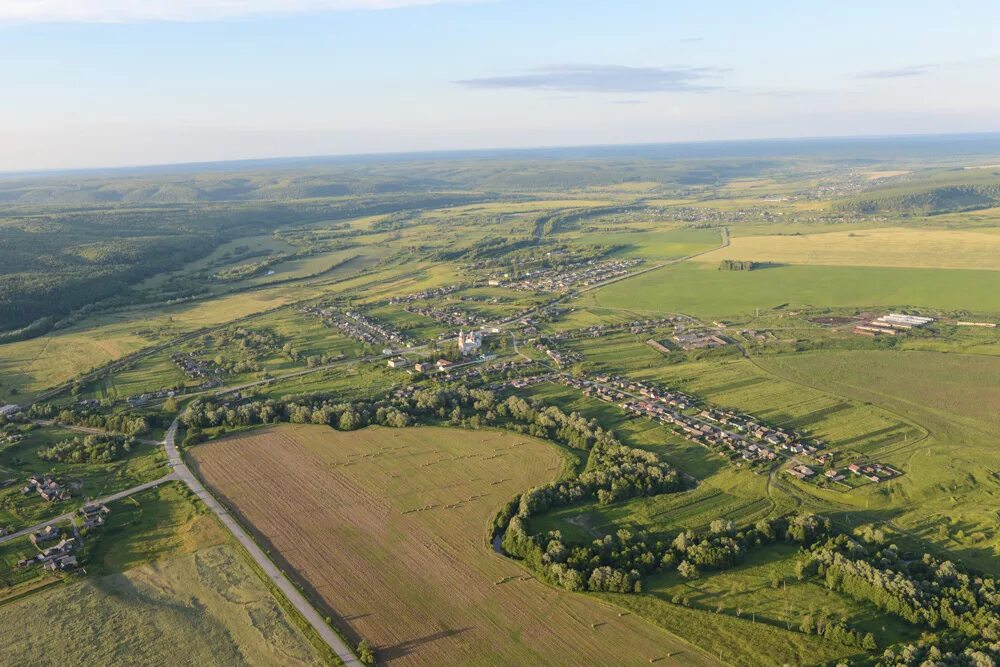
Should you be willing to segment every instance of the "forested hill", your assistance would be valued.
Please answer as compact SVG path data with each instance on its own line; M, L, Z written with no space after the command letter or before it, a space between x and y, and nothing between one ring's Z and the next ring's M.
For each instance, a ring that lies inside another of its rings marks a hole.
M174 269L207 254L224 241L255 234L265 234L283 226L389 212L396 210L482 201L481 195L417 194L374 198L362 197L282 203L241 203L146 207L117 206L37 212L20 207L0 216L0 341L36 335L48 329L58 318L78 309L122 294L131 285L158 273Z

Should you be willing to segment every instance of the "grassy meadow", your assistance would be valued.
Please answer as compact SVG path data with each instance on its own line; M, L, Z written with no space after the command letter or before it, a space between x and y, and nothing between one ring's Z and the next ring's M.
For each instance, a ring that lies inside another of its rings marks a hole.
M38 656L57 651L61 661L73 664L131 665L173 665L182 654L185 661L216 665L315 665L338 664L327 648L316 648L315 639L303 630L303 622L272 591L211 513L177 483L168 483L109 505L112 512L106 525L83 540L87 575L46 575L34 569L35 578L0 591L0 621L6 629L0 641L4 657L20 664L38 664ZM0 562L5 568L34 550L26 541L0 549ZM60 633L49 633L51 627L60 627Z

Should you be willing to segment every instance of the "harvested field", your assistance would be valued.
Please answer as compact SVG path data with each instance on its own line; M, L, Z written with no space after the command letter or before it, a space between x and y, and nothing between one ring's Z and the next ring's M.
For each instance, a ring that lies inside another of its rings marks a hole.
M393 665L599 664L604 665L639 665L671 655L689 665L715 664L712 658L637 617L589 597L551 588L531 578L520 566L493 553L485 541L486 526L496 510L515 493L556 477L562 462L555 447L517 434L423 427L403 429L371 428L350 433L302 425L277 427L200 446L191 452L202 477L259 532L274 555L300 575L307 588L352 635L370 640L383 663Z
M762 263L923 268L1000 270L1000 235L979 230L888 228L872 230L840 231L811 234L735 237L729 246L698 257L696 261L713 265L724 259L751 260Z
M322 665L323 661L275 600L268 589L233 546L222 545L135 568L124 573L92 578L67 586L57 586L0 608L0 651L4 664L30 665L51 664L123 666L140 665L287 666Z

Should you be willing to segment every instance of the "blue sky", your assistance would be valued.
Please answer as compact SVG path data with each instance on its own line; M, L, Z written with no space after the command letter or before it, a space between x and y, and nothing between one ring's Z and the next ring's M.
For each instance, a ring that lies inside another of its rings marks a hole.
M0 170L139 164L278 156L463 148L618 143L773 137L1000 131L1000 46L996 42L1000 4L991 0L840 2L672 2L668 0L494 0L458 2L413 0L0 0L0 58L4 71L0 117Z

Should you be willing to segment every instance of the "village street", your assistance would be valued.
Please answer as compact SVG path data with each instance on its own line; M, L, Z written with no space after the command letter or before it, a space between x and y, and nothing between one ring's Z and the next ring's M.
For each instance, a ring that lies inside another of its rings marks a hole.
M136 486L120 492L103 497L88 501L95 504L107 504L158 486L164 483L178 479L177 475L172 472L158 479ZM0 538L1 544L29 535L48 526L70 520L76 512L72 511L52 518L46 521L10 534Z

